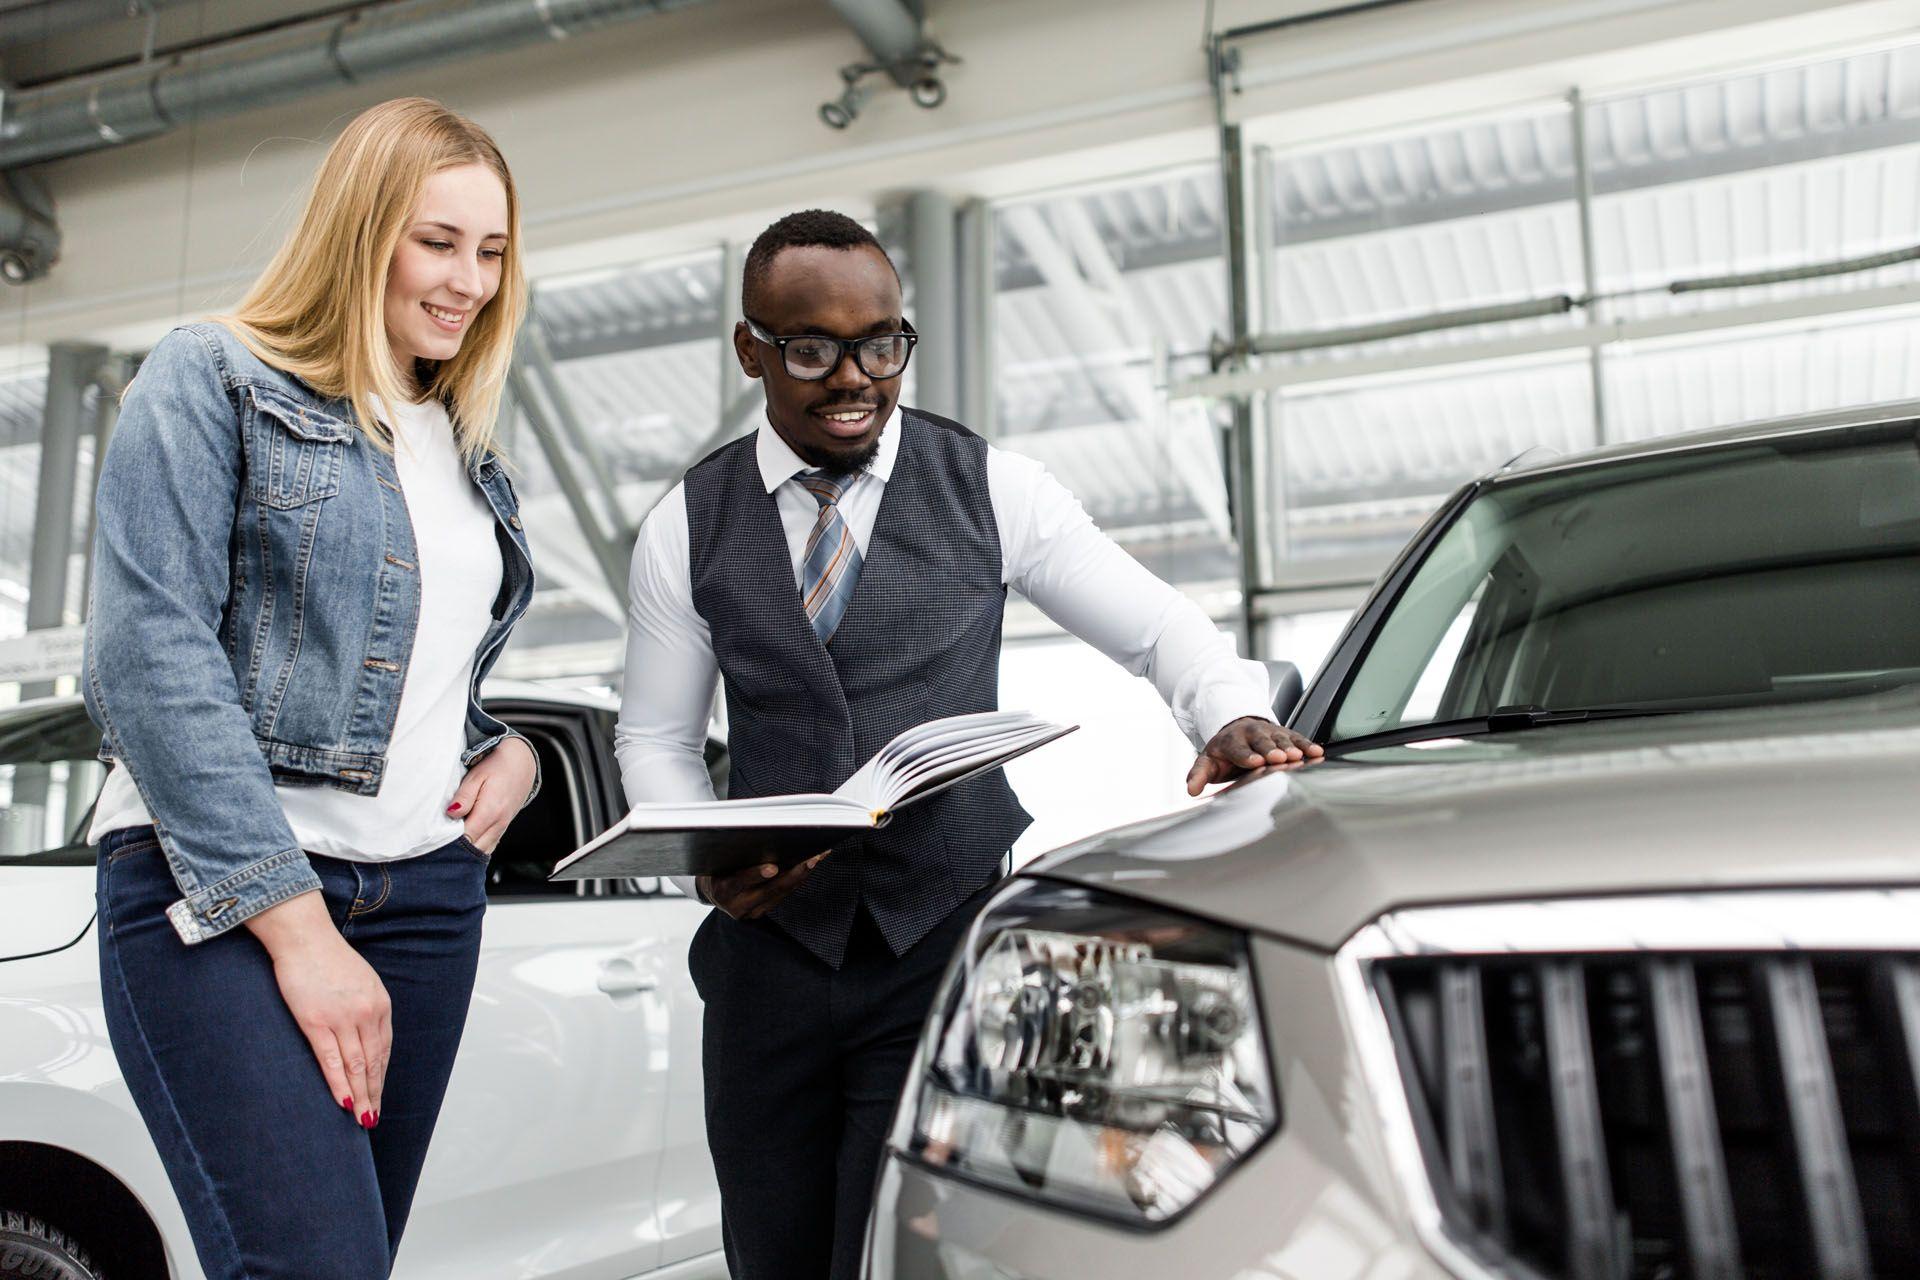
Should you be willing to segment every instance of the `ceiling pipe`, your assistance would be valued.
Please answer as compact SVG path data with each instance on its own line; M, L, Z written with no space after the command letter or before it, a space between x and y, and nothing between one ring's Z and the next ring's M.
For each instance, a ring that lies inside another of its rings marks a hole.
M878 65L903 89L913 82L913 64L923 44L922 17L919 5L908 0L828 0L831 6L862 40Z
M183 0L42 0L0 12L0 47L32 43L81 29L124 20L146 18L158 11L179 5Z
M151 63L39 86L6 95L0 121L0 170L43 162L145 140L189 123L263 108L360 81L573 35L611 23L690 6L701 0L471 0L449 5L446 0L402 0L365 6L348 14L208 46Z

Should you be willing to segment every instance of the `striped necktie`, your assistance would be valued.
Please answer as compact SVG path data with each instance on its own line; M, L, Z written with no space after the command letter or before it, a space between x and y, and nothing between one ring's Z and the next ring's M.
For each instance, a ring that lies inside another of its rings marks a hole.
M862 555L836 504L856 475L848 473L830 473L822 469L801 472L795 479L815 497L820 509L809 536L801 562L800 587L803 604L812 627L823 644L830 642L850 602L861 569Z

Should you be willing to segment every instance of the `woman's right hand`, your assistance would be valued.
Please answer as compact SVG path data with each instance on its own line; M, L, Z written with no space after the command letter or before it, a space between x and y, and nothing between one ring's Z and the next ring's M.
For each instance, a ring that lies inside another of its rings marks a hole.
M378 1120L392 1039L390 998L377 974L343 937L327 915L320 892L311 890L257 914L244 923L269 952L280 993L311 1047L336 1100L370 1130Z

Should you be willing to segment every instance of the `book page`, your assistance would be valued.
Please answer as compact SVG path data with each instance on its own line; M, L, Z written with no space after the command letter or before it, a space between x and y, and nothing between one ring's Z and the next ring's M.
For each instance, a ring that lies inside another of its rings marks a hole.
M995 711L948 717L917 725L895 736L836 791L835 795L864 804L877 815L889 812L912 798L1013 757L1070 730L1025 712Z
M1001 751L1013 749L1042 730L1030 728L996 733L977 741L938 744L924 754L899 762L887 778L889 796L894 798L912 791L920 779L943 771L954 762L993 758Z
M644 802L630 809L622 826L628 829L661 829L703 827L739 827L785 825L861 825L867 808L835 795L810 793L784 796L684 802Z
M942 718L915 726L897 735L835 791L835 795L860 803L870 810L883 812L890 807L890 800L904 794L896 780L902 772L933 758L945 759L957 750L971 754L990 748L1008 733L1040 722L1026 712L985 712Z
M944 718L924 723L899 734L875 755L875 764L884 768L899 760L921 756L943 743L976 741L1000 731L1037 722L1030 714L1022 712L984 712Z
M1021 731L998 734L983 742L951 747L910 763L889 781L888 808L896 807L904 800L946 780L1022 753L1026 748L1049 740L1060 732L1059 727L1043 724Z

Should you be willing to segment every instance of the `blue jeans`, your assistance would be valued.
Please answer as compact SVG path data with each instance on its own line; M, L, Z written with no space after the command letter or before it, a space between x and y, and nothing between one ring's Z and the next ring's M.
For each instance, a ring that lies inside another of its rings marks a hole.
M393 1042L378 1126L369 1132L341 1107L281 996L267 952L244 928L186 947L163 913L180 895L151 826L111 832L100 844L98 882L100 966L109 1036L128 1086L168 1171L208 1280L370 1280L389 1275L465 1024L476 972L484 906L485 856L463 837L433 852L403 861L365 864L308 854L335 925L382 979L392 1003Z

